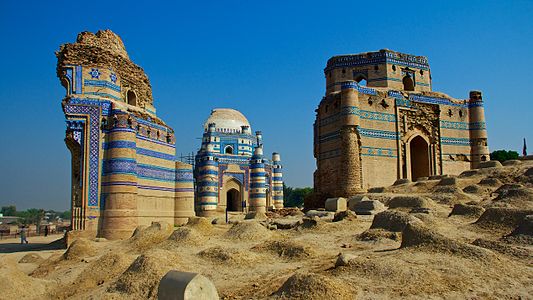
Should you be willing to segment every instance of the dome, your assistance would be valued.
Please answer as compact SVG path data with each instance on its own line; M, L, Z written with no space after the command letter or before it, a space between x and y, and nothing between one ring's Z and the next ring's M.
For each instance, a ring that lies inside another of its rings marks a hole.
M240 112L236 110L227 108L216 108L212 110L210 115L204 124L204 130L207 130L210 123L215 123L217 131L237 132L241 132L242 129L241 126L246 126L250 127L250 131L251 133L251 128L249 123L245 116Z

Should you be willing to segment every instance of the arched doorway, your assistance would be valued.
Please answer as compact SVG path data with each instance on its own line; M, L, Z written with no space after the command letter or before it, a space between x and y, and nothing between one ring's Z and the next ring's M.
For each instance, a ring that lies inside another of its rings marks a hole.
M228 145L228 146L225 147L224 152L227 154L234 154L233 151L233 147Z
M404 90L407 91L414 91L414 82L412 77L408 74L402 80L404 86Z
M136 106L137 104L137 97L134 91L130 90L129 90L126 95L127 103L130 105Z
M226 197L227 205L227 210L230 211L242 211L241 198L240 192L236 189L232 188L227 191Z
M420 136L415 136L410 142L410 154L411 174L411 178L413 181L421 177L426 177L430 176L429 146L425 139Z

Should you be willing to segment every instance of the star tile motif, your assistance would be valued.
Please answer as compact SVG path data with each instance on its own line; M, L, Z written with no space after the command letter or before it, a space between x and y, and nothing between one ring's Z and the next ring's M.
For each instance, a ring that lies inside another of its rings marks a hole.
M99 79L100 74L101 74L97 68L92 68L92 69L89 73L93 79L95 79L93 78Z
M114 83L116 83L117 79L117 77L115 73L111 73L110 76L110 80Z

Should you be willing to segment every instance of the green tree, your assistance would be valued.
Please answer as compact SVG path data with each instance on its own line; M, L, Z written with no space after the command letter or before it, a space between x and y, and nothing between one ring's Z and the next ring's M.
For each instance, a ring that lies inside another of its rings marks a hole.
M16 216L20 218L20 222L25 225L33 224L38 225L44 216L45 211L42 209L31 208L25 211L23 211L17 212Z
M15 216L16 214L16 206L14 205L11 205L7 206L2 206L0 212L5 216Z
M493 160L497 160L501 162L503 162L507 160L516 159L520 156L519 155L518 152L510 150L509 151L503 150L497 150L490 153L490 159Z
M284 185L284 206L287 207L298 207L303 206L304 202L304 198L308 195L313 192L313 189L309 187L301 188L294 188Z
M70 220L71 216L71 211L69 210L67 211L65 211L61 213L58 213L58 215L61 219L66 220Z

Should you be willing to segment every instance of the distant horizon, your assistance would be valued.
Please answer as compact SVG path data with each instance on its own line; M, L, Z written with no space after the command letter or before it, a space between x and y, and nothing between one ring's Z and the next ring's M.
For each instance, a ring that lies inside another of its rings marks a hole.
M524 0L507 3L492 1L415 3L408 9L400 3L390 1L364 7L353 2L319 2L219 3L164 3L149 6L128 2L114 2L113 7L126 8L117 11L104 2L93 2L89 5L29 1L24 3L6 2L0 3L0 31L6 46L0 49L4 69L0 82L0 97L4 106L0 120L4 133L0 156L0 206L16 205L18 210L40 208L64 211L70 209L70 154L64 143L65 121L60 105L65 93L56 76L56 59L54 53L61 44L75 42L78 32L110 29L121 37L132 61L144 69L151 83L157 115L175 130L176 138L176 155L195 153L199 146L203 123L213 108L235 108L245 115L254 130L263 131L265 153L280 152L283 166L285 183L293 187L312 187L315 162L313 155L313 132L314 112L325 92L324 68L328 59L338 55L386 49L428 58L431 69L433 90L464 100L471 90L481 90L484 94L489 150L514 150L521 155L524 137L533 150L533 101L528 93L529 71L533 66L533 56L529 54L533 44L533 27L530 20L533 3ZM402 19L406 15L413 16L408 20Z

